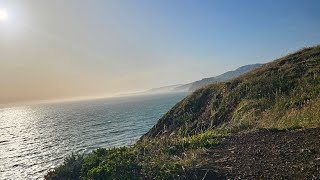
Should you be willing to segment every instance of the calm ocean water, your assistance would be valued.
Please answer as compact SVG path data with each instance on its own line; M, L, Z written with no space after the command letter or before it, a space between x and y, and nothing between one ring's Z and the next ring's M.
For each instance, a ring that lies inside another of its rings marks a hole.
M166 95L145 96L114 98L86 101L70 102L34 105L20 107L4 108L0 109L0 179L41 179L48 169L52 168L63 162L63 159L72 152L87 153L99 147L107 148L117 146L130 145L153 126L161 116L165 114L176 103L186 96L186 94L168 94Z

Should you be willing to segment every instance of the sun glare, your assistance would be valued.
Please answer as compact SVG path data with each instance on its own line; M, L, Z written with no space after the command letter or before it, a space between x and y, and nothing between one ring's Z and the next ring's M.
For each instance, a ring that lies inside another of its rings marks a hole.
M6 9L0 9L0 21L4 22L5 21L6 21L8 17L8 13L7 13Z

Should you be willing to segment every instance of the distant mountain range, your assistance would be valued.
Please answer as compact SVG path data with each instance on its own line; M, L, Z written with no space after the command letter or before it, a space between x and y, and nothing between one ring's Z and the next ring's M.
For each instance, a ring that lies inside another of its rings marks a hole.
M145 93L152 94L164 93L175 92L192 92L202 87L213 83L226 81L237 77L253 69L262 65L263 64L249 64L251 65L247 65L240 67L233 71L229 71L220 75L214 77L204 78L204 79L193 82L186 84L174 85L157 88L154 88L145 92Z
M164 86L165 87L154 88L146 91L143 93L148 93L149 95L149 93L153 94L154 92L154 94L163 93L172 92L179 91L179 87L183 86L183 84L177 84L179 85Z

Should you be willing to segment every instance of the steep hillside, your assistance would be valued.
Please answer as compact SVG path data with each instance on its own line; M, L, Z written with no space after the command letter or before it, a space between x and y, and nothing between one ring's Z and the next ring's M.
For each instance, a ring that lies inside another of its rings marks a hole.
M68 157L62 165L49 171L45 178L50 179L202 179L320 179L320 147L319 143L320 131L320 46L306 48L258 68L233 80L227 82L209 85L196 91L177 104L165 115L158 122L154 127L133 146L108 149L98 149L85 156L75 155Z
M209 85L196 91L180 102L167 113L146 135L152 137L165 134L188 135L196 134L217 127L223 127L235 131L238 129L257 128L281 128L304 127L315 127L320 125L320 114L319 110L320 104L320 46L310 48L306 48L294 53L257 68L250 72L228 82Z
M214 83L222 82L225 81L230 80L239 76L249 71L262 65L263 64L249 64L251 65L247 65L240 67L233 71L229 71L220 75L213 77L207 78L187 84L180 86L177 87L173 90L178 91L183 91L181 90L192 92L204 86Z

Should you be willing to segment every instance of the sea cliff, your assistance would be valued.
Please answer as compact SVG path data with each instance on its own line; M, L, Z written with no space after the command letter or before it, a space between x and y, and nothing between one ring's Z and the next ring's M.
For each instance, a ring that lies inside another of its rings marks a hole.
M320 148L319 143L320 129L320 46L305 48L254 69L249 72L229 81L208 85L196 91L178 103L158 121L158 123L133 146L109 149L98 149L85 156L75 155L68 157L62 165L48 172L45 179L214 179L243 178L256 179L266 178L313 179L320 178Z

